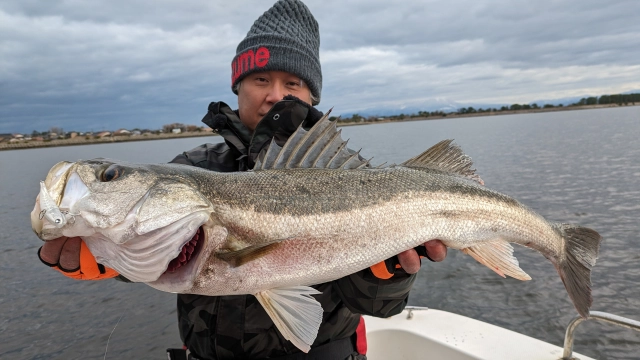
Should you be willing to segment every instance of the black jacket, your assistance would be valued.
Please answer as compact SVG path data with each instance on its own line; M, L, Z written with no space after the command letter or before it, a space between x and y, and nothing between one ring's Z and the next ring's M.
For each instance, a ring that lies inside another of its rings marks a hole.
M271 358L299 352L294 345L282 337L255 297L251 295L210 297L200 295L178 294L178 313L180 333L184 343L195 356L202 359L250 359ZM259 152L268 145L273 137L281 147L302 122L305 128L311 127L322 116L321 112L293 97L288 97L275 105L257 126L253 134L240 122L238 115L222 102L211 103L203 121L223 137L226 142L217 144L205 144L177 156L172 162L190 165L221 172L245 171L251 169ZM390 280L377 279L368 269L331 282L312 286L323 293L315 297L324 308L323 321L311 351L316 347L337 340L352 337L360 320L361 314L383 317L394 315L402 311L406 304L409 291L416 277L398 269Z

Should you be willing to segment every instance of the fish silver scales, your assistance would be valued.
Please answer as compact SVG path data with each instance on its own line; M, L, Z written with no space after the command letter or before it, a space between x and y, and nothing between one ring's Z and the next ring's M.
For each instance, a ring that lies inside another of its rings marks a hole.
M312 296L315 292L309 285L339 278L360 270L431 239L440 238L447 246L461 250L501 275L526 280L531 278L518 266L510 241L540 251L556 268L578 312L586 317L592 302L590 274L598 254L600 235L593 230L570 224L550 223L512 198L487 189L471 167L471 159L449 140L442 141L423 153L397 166L375 169L346 147L327 115L308 131L300 128L282 148L274 142L261 154L253 171L238 173L217 173L193 167L169 164L130 164L102 159L57 164L44 182L48 208L74 217L62 225L51 223L53 217L38 216L42 211L37 200L31 217L33 230L44 240L65 236L81 236L98 261L134 281L143 282L164 291L211 295L254 294L286 338L306 352L313 341L322 318L322 310Z
M233 190L220 197L225 200L213 206L219 220L233 238L250 239L255 243L263 243L269 239L287 239L287 243L314 242L314 250L309 252L303 243L296 248L274 250L261 258L261 271L276 265L287 276L263 279L261 286L268 288L283 286L279 281L289 281L288 277L295 277L298 283L311 284L330 280L341 274L355 272L376 262L431 239L439 238L448 246L458 249L493 241L497 237L533 247L549 256L555 256L560 250L561 238L545 220L513 200L464 180L444 175L399 167L372 171L368 170L352 171L345 175L336 170L319 171L302 169L294 171L280 170L250 173L240 179L231 180L240 188L251 189L252 184L260 183L260 192L250 190L244 193ZM358 187L364 179L387 179L386 186ZM313 266L319 260L317 252L344 255L333 260L320 262L324 266ZM316 182L334 184L331 192L320 191L314 186ZM227 174L221 174L216 183L224 190ZM243 276L251 277L254 270L243 265ZM251 292L257 289L244 288L238 291ZM276 261L294 257L296 261ZM340 177L340 183L331 180Z

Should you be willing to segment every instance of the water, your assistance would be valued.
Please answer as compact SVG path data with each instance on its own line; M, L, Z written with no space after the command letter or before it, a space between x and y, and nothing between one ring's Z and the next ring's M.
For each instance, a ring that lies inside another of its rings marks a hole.
M474 160L476 168L488 187L515 197L550 220L579 223L598 230L604 238L598 263L593 273L594 310L606 311L640 320L640 244L640 185L640 107L381 124L343 128L352 148L363 148L362 155L375 157L374 162L400 163L444 138L454 138ZM219 142L221 138L211 137L0 152L0 336L0 358L33 359L103 359L109 334L122 316L110 340L107 358L162 358L165 348L181 346L176 324L175 295L160 292L141 284L125 284L113 280L81 282L65 278L41 264L35 255L41 242L30 230L29 215L42 180L50 167L60 160L75 160L81 158L106 157L138 162L166 162L177 154L205 142ZM534 280L527 282L501 278L466 255L451 250L443 263L424 265L410 297L410 304L443 309L495 324L561 346L566 325L576 314L557 274L550 263L535 251L517 247L516 254L522 267ZM640 333L587 321L578 329L575 350L598 359L637 359L640 355Z

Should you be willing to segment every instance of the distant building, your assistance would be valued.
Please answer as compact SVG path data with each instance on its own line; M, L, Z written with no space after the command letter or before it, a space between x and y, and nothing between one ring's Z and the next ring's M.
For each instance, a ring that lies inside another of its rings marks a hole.
M110 136L111 134L111 132L107 131L102 131L104 132L97 133L95 136L98 138L103 138L107 136Z
M127 136L131 135L131 132L125 129L120 129L115 131L114 130L113 136Z
M173 130L172 128L172 133L175 134L180 134L182 132L180 128L174 128Z

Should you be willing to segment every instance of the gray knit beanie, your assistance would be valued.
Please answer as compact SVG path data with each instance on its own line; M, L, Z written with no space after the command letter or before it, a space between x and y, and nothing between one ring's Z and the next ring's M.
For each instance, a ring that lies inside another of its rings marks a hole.
M308 86L311 93L317 100L313 105L319 104L322 87L322 76L319 58L319 28L317 22L307 7L300 0L279 0L274 5L255 21L245 38L238 45L235 56L232 62L232 89L235 89L235 85L250 73L273 70L289 72L301 78Z

